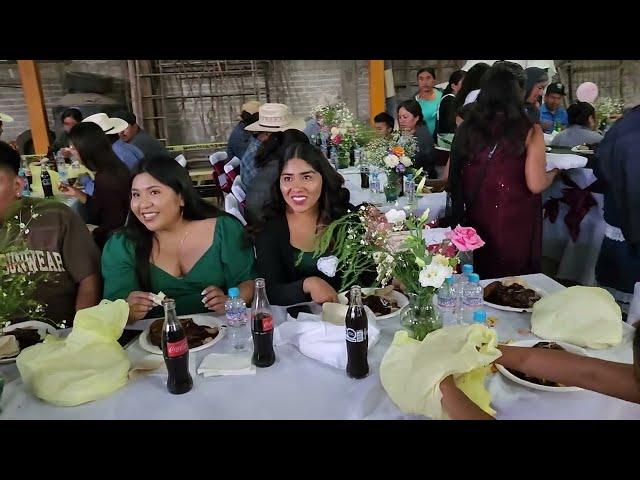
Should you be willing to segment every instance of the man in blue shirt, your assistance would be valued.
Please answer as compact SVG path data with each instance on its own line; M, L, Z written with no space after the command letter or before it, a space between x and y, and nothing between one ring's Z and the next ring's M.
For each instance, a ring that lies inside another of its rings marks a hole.
M227 149L226 151L229 159L234 157L242 158L251 140L251 133L245 130L246 126L258 120L258 112L261 104L257 101L253 100L243 104L240 116L241 120L236 125L230 135L227 144Z
M568 125L568 119L567 110L562 106L563 98L566 95L564 85L558 82L555 82L548 85L544 98L544 102L540 108L540 119L542 128L545 133L550 133L555 129L558 122L564 130Z

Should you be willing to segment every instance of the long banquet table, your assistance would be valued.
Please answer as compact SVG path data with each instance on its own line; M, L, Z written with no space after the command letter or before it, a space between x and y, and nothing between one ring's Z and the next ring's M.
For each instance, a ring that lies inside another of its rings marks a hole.
M194 386L187 394L175 396L168 393L165 385L166 376L152 375L128 383L125 387L106 398L75 407L55 407L36 398L26 390L14 365L0 366L0 373L10 380L0 401L0 419L318 419L421 419L425 417L404 414L395 406L382 387L379 376L379 365L399 325L399 318L377 322L381 329L380 341L369 351L370 375L362 380L350 380L343 371L304 356L292 345L276 347L277 362L270 368L258 369L256 375L203 378L195 373L195 367L210 352L224 353L232 349L226 337L212 347L191 355ZM496 373L489 376L486 381L498 419L640 419L640 406L589 391L558 393L532 390L516 384ZM495 328L501 341L535 338L522 330L530 327L529 314L506 312L487 308L489 315L497 317ZM631 363L631 341L633 329L625 324L623 344L605 351L589 351L590 355ZM541 273L522 277L531 284L549 293L565 288ZM136 342L126 349L133 364L147 354ZM285 321L285 307L273 307L277 324ZM146 327L148 320L135 324L138 329Z

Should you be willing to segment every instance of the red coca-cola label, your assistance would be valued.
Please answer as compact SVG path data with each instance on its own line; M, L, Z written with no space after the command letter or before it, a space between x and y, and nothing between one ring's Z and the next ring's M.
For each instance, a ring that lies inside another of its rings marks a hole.
M273 329L273 318L272 316L262 317L262 331L264 332L269 331Z
M166 342L166 348L168 357L171 358L179 357L187 353L189 349L188 344L186 337L176 342Z

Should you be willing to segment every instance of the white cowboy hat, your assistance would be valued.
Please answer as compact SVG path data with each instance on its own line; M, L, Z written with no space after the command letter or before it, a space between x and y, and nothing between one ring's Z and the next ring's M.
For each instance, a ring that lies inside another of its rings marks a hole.
M101 127L105 134L114 134L119 133L123 131L127 128L129 124L125 120L118 118L110 118L107 114L103 113L98 113L85 118L82 122L91 122L96 124Z
M247 102L242 105L242 111L244 111L250 114L254 114L258 112L261 105L260 101L252 100Z
M0 113L0 122L7 123L13 122L14 120L12 117L6 114Z
M265 103L259 107L259 120L245 127L245 130L256 132L282 132L289 129L295 129L303 131L306 125L303 118L292 116L289 109L286 105L277 103Z

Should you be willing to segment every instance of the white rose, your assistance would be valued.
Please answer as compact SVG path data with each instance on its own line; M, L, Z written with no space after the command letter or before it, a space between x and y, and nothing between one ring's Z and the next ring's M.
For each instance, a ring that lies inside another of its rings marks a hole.
M409 167L412 166L412 162L410 158L406 156L403 156L399 158L399 162L403 164L405 167Z
M406 219L406 212L403 210L401 210L392 209L385 213L385 217L389 223L400 223L405 221Z
M345 128L339 128L339 132L341 135L345 135L347 131L347 129Z
M440 288L447 278L452 275L453 271L451 267L446 267L439 263L431 261L433 262L431 263L421 270L419 274L419 281L422 287L429 287Z
M348 128L353 126L353 123L350 121L346 121L344 125Z
M329 256L327 257L323 257L319 258L317 262L317 266L318 270L324 274L329 277L334 277L335 275L338 264L338 258L335 256Z
M331 130L331 135L334 136L338 134L339 133L339 129L336 127L332 127Z
M384 162L386 166L390 168L394 168L398 165L399 161L398 157L395 155L391 154L384 157Z

